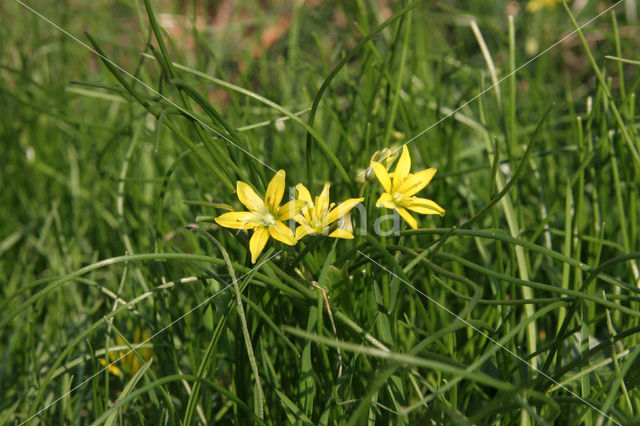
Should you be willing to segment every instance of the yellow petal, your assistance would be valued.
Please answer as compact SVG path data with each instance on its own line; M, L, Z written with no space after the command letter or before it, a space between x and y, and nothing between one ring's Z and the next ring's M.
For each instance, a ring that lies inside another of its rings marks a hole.
M129 375L133 375L141 368L141 364L139 358L132 353L133 357L131 360L129 370Z
M309 221L301 214L299 214L293 217L294 221L301 225L308 225Z
M364 200L364 198L352 198L354 199L349 199L345 201L340 204L335 208L329 212L328 219L328 225L347 214L351 209Z
M527 3L526 7L527 11L533 13L545 7L540 1L536 0L532 0Z
M279 220L283 221L288 220L298 214L302 208L306 206L307 202L303 200L291 200L279 208L277 214Z
M385 207L391 209L395 209L396 205L393 201L391 195L387 193L383 193L379 198L376 203L376 207Z
M409 201L405 206L407 209L423 214L437 214L441 216L445 216L445 210L440 206L432 200L421 198L416 197L412 197Z
M398 190L397 189L399 185L409 174L411 166L411 159L409 151L405 144L402 148L402 153L394 171L393 184L394 189Z
M112 374L119 377L120 375L121 377L122 373L120 369L115 365L112 364L108 366L108 371ZM100 363L103 367L107 365L106 360L104 359L100 359L99 361Z
M143 358L147 361L151 358L152 354L152 348L145 348L143 351ZM143 342L147 342L150 338L148 331L144 330L142 336Z
M346 230L341 228L336 228L333 232L329 234L329 237L336 238L349 239L353 239L354 237L352 233Z
M315 204L315 208L316 218L319 219L324 217L329 207L329 199L330 183L326 182L324 186L322 192L316 198Z
M109 351L108 355L111 362L113 362L117 361L119 353L114 351ZM119 336L116 336L117 344L117 346L123 346L124 344ZM119 339L119 343L118 341Z
M315 230L311 227L305 224L302 224L296 228L295 239L299 240L305 236L311 234L315 233Z
M349 232L353 232L353 227L351 219L351 214L347 213L337 221L338 228L344 229L345 230Z
M311 216L311 212L314 211L313 204L307 204L307 206L302 209L301 212L307 222L311 222L312 220Z
M313 203L312 197L311 196L308 190L304 185L300 183L300 184L296 185L297 197L299 200L303 200L309 203Z
M260 225L260 223L256 221L256 217L255 213L251 212L229 212L215 218L215 222L219 225L227 228L238 229L251 229L255 227Z
M276 212L283 197L285 189L285 170L279 170L272 179L269 184L267 188L265 198L265 202L267 206L272 212Z
M307 222L311 222L311 212L314 210L310 210L309 207L305 207L305 208L301 210L304 217L307 221Z
M308 204L304 207L303 207L300 213L303 215L307 222L311 221L309 210L314 209L313 201L311 196L307 188L302 184L298 184L296 187L298 199L303 200Z
M240 181L238 181L236 186L237 190L237 194L238 198L245 207L251 211L260 211L265 209L265 205L263 200L256 194L252 187L245 183Z
M383 187L386 192L391 192L391 181L386 169L382 164L378 163L372 163L370 165L379 181Z
M438 170L434 168L430 168L421 171L417 173L409 175L401 184L396 190L406 196L413 196L427 186L430 182L437 171Z
M269 226L268 230L270 235L275 239L289 245L295 245L297 241L296 240L294 235L290 228L289 228L280 221L276 221L275 223Z
M266 227L257 227L254 231L252 236L250 240L250 250L252 258L252 263L256 263L258 257L264 248L269 238L269 232Z
M401 207L396 207L396 210L400 215L409 225L412 229L417 229L417 220L405 209Z

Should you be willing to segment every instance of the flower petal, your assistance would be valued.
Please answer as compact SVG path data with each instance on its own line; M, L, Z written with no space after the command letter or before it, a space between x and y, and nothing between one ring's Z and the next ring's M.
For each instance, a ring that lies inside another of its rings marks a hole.
M412 229L417 229L417 220L405 209L401 207L396 207L396 210L400 215L409 225Z
M215 218L215 222L219 225L227 228L238 229L252 229L261 224L255 220L255 213L251 212L229 212Z
M109 372L114 375L118 377L122 375L121 371L117 366L113 364L109 364L108 369ZM102 366L107 366L107 361L103 358L99 360L99 361Z
M437 169L433 168L429 168L414 174L410 174L401 184L396 190L406 196L412 196L414 195L426 187L430 182L437 171Z
M405 144L402 148L402 153L394 171L393 184L394 189L397 190L399 185L409 174L411 166L411 159L409 151Z
M314 211L313 204L307 204L307 206L302 209L300 213L301 213L307 222L311 222L312 220L311 216L311 212Z
M405 207L410 210L423 214L438 214L441 216L445 216L445 211L443 208L433 201L425 198L412 197L409 201Z
M351 219L351 214L347 213L337 221L337 227L345 230L349 232L353 232L353 227Z
M133 356L130 360L129 374L134 375L141 367L142 366L139 358L132 353Z
M259 211L264 210L265 206L264 202L256 193L251 186L243 182L238 181L236 186L237 194L238 198L244 206L248 209L252 211Z
M316 218L320 219L325 217L329 207L329 203L330 199L329 200L330 183L326 182L324 185L323 189L320 194L316 197L315 204L315 210Z
M308 225L309 221L301 214L299 214L295 216L294 215L293 220L296 222L301 225Z
M373 162L370 165L379 181L383 187L386 192L391 192L391 181L386 169L382 164Z
M303 200L291 200L279 208L277 214L279 220L283 221L288 220L298 214L302 208L306 206L307 202Z
M346 214L354 207L361 202L364 201L364 198L353 198L345 201L340 204L328 213L328 224L332 223Z
M269 184L267 188L265 198L265 202L267 206L272 212L276 212L283 197L285 189L285 176L286 174L284 170L279 170L272 179Z
M143 350L143 358L147 361L151 358L152 354L152 348L146 348L144 349ZM147 330L144 330L142 334L142 342L147 342L150 340L150 336Z
M383 193L376 202L376 207L385 207L390 209L394 209L396 208L396 204L392 201L392 199L391 195L387 193Z
M311 234L315 233L315 231L312 227L307 225L308 224L302 224L296 228L295 237L296 240L299 240L305 236Z
M290 228L289 228L280 221L276 221L274 224L270 225L268 229L271 236L275 239L289 245L295 245L297 241L296 240L294 235Z
M254 231L252 236L250 240L250 250L252 258L252 263L255 264L258 257L264 248L269 238L269 232L266 227L257 227Z
M313 201L309 191L308 190L303 184L299 183L300 184L296 185L297 197L299 200L303 200L309 202L309 203L313 203Z
M336 228L333 232L329 234L329 237L336 238L348 239L352 239L354 238L353 234L345 229L340 228Z

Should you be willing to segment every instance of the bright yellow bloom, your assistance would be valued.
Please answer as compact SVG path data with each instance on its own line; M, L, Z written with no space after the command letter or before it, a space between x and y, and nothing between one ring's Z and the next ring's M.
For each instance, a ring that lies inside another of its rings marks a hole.
M225 213L214 219L221 226L236 229L252 229L253 233L249 245L253 263L255 263L270 237L289 245L296 245L296 240L292 231L283 222L295 216L305 204L305 201L293 200L288 202L282 206L280 206L285 190L285 170L279 170L268 185L264 200L256 194L252 187L241 181L237 181L237 195L239 200L249 211Z
M108 368L109 372L119 377L122 376L123 369L127 373L132 376L141 368L143 364L134 351L126 350L127 351L109 352L109 358L112 364L110 364ZM134 338L130 346L134 347L141 342L145 342L149 339L149 335L147 331L141 331L140 327L136 326L134 334ZM141 356L144 361L148 361L152 356L152 350L149 348L135 350ZM126 344L120 336L116 336L117 346L125 346ZM105 359L100 359L100 363L104 366L108 365ZM117 367L114 363L118 358L121 368Z
M414 197L414 195L426 187L430 182L437 170L435 168L431 168L412 174L410 173L411 163L411 158L408 150L405 144L392 178L383 164L376 162L372 162L371 166L385 191L379 198L376 203L377 208L381 206L391 209L395 209L400 215L413 229L417 229L417 221L407 210L411 210L421 214L437 214L444 216L445 210L432 200L422 198Z
M544 8L548 8L550 9L556 6L562 0L530 0L526 6L527 11L533 13L538 11Z
M300 239L306 235L311 234L326 234L333 223L344 216L355 206L364 200L364 198L354 198L346 200L334 208L335 203L330 203L329 195L330 183L325 183L324 187L320 195L316 197L314 203L308 190L304 185L300 184L296 185L297 195L298 199L304 201L306 205L294 219L299 225L296 230L296 239ZM353 239L354 237L351 232L343 227L338 226L327 236L335 238Z

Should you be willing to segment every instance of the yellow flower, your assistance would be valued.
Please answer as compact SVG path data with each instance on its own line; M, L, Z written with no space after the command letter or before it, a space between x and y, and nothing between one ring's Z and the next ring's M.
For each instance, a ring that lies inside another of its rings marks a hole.
M264 200L258 196L251 186L241 181L237 181L237 195L239 200L249 211L225 213L214 219L221 226L236 229L254 229L249 245L253 263L255 263L259 255L264 248L270 236L275 239L289 245L296 245L296 240L292 231L283 222L295 216L306 203L297 199L280 206L285 190L285 170L279 170L268 185Z
M544 8L549 8L549 9L553 8L557 4L561 2L561 0L530 0L526 6L527 11L533 13L538 11Z
M410 210L423 214L437 214L444 216L445 210L432 200L415 197L413 196L427 186L437 171L434 167L412 174L410 172L411 164L411 160L409 152L405 144L397 164L392 179L383 164L376 162L372 162L371 166L385 191L379 198L376 203L377 208L381 206L391 209L395 209L400 215L413 229L417 229L417 220L406 209Z
M143 364L133 351L125 350L127 351L109 352L109 359L112 361L108 368L109 372L119 377L122 376L123 369L127 373L132 376L141 368ZM149 339L149 335L147 331L141 332L140 326L135 327L134 338L130 346L134 347L138 344L146 341ZM152 355L152 350L149 348L135 350L141 356L144 361L148 361ZM125 346L126 344L120 336L116 336L117 346ZM105 359L100 359L100 363L104 366L108 365ZM112 363L119 359L121 369Z
M294 219L299 225L296 230L296 239L298 240L309 234L323 234L328 233L332 224L344 216L355 206L364 200L364 198L354 198L346 200L334 208L335 203L330 203L329 195L330 183L325 183L324 187L320 195L316 197L314 203L307 188L299 183L296 187L298 199L304 201L306 205ZM354 239L353 234L346 227L337 227L327 236L335 238Z

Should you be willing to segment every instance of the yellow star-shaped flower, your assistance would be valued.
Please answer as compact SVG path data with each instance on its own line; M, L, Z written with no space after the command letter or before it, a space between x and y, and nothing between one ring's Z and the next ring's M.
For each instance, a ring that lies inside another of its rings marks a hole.
M111 362L108 367L109 372L114 375L120 377L123 370L132 376L141 368L143 364L133 351L125 350L127 351L109 352L109 358ZM146 330L142 332L139 326L136 326L134 334L134 338L131 344L132 348L136 346L140 343L145 342L149 339L149 334ZM152 352L151 348L140 348L135 351L141 356L144 361L148 361L152 356ZM117 334L116 339L117 346L125 346L124 340ZM107 362L104 358L99 360L103 366L107 366ZM114 364L119 360L122 369Z
M316 197L314 202L307 188L303 184L298 184L296 188L299 200L302 200L307 204L294 219L299 225L296 229L296 239L300 239L309 234L326 234L330 237L336 238L353 239L353 234L348 230L339 226L329 233L332 224L344 216L355 206L364 200L364 198L354 198L346 200L334 208L335 203L330 203L329 195L330 183L325 183L324 187L320 195Z
M396 210L412 229L417 229L417 221L407 210L413 211L422 214L437 214L444 216L445 210L432 200L413 196L426 187L430 182L437 170L433 167L413 174L410 173L411 159L408 148L404 145L392 178L383 164L376 162L371 162L371 167L379 180L385 191L376 202L377 207L384 207Z
M300 200L292 200L280 206L285 190L285 170L279 170L268 185L264 200L256 194L252 187L241 181L237 181L237 194L239 201L250 211L228 212L214 219L222 227L237 229L252 229L253 233L249 246L253 263L255 263L270 237L289 245L293 245L297 242L291 229L282 222L295 216L306 203Z

